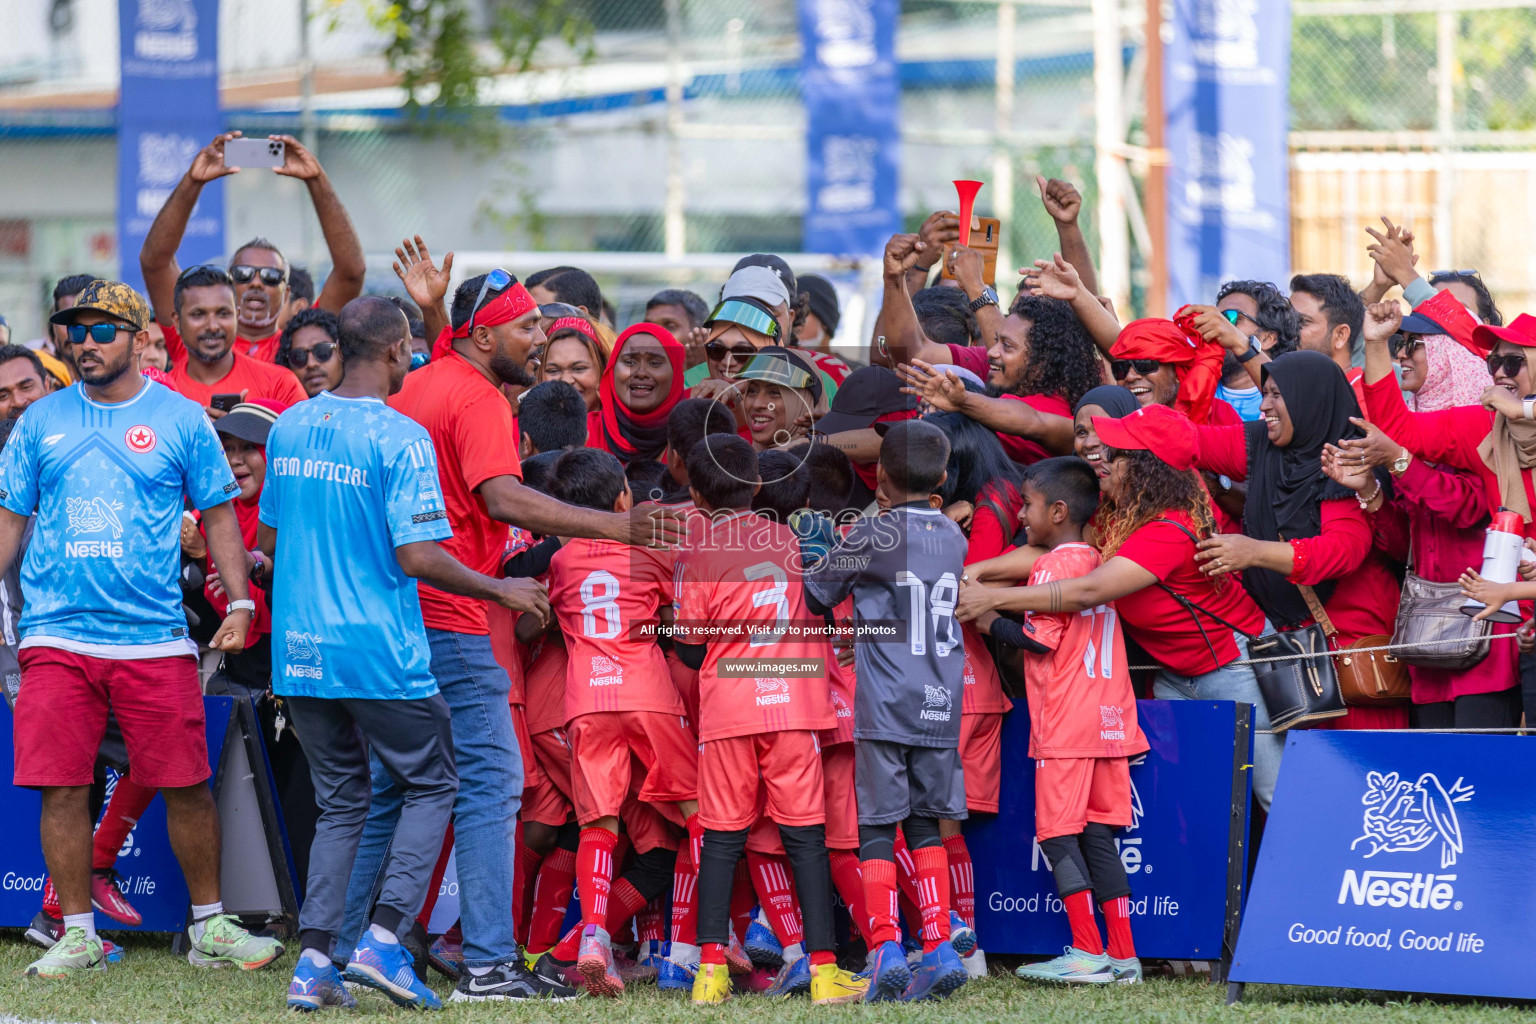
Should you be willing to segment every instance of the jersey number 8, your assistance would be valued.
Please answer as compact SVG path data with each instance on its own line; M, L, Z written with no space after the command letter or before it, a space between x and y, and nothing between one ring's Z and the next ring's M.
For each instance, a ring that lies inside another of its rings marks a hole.
M620 591L620 583L613 574L605 570L596 570L589 574L581 584L580 593L583 605L582 618L582 631L585 636L595 639L614 639L623 631L621 613L616 601ZM599 615L603 620L603 626L599 627Z

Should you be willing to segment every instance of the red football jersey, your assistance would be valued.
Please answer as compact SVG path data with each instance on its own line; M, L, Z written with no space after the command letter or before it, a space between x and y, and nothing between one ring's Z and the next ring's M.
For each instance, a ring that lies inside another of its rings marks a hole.
M1027 613L1025 621L1025 635L1052 651L1046 655L1024 652L1027 699L1030 715L1030 758L1109 758L1135 755L1149 748L1139 728L1124 644L1113 604L1072 613ZM1038 559L1029 580L1030 586L1087 575L1101 564L1100 554L1087 543L1062 544Z
M685 712L657 638L658 608L672 599L675 552L588 539L575 539L561 548L552 559L549 574L549 592L553 611L565 636L569 658L565 702L565 721L587 713L614 711L654 711L682 716Z
M965 659L962 714L1003 713L1011 710L1012 703L1003 692L999 672L983 637L970 623L965 623L962 630Z
M509 702L515 705L524 705L526 700L523 664L525 652L515 638L514 627L519 615L499 604L484 601L493 655L500 666L506 671L510 681Z
M786 730L819 730L836 726L826 680L830 646L817 630L823 620L810 614L805 601L797 537L783 525L746 511L694 526L678 561L678 640L708 645L699 678L700 704L698 728L700 741ZM764 659L821 663L814 675L766 672L760 675L730 675L727 669L735 663L747 670Z
M563 639L558 635L549 635L538 646L533 660L526 670L525 685L527 727L530 735L563 727L565 723L565 698L568 658Z

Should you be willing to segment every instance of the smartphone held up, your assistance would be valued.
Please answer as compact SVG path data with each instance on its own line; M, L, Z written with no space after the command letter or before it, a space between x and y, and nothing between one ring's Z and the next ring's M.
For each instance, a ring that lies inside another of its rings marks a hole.
M224 162L226 167L253 168L282 168L286 158L284 141L277 139L255 138L238 138L227 141L224 145Z

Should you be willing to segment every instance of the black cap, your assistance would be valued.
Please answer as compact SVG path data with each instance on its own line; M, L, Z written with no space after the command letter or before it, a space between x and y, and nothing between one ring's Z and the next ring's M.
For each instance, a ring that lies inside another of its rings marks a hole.
M783 282L790 296L794 297L798 292L797 278L785 260L776 255L759 253L746 256L739 260L732 270L732 274L746 266L761 266L772 270Z
M867 366L854 371L840 385L832 399L830 409L815 425L815 432L826 435L870 427L881 415L915 410L918 406L916 397L903 393L901 381L894 372L884 366Z
M840 318L840 311L838 299L835 289L831 282L820 275L809 274L799 277L798 282L799 293L808 296L810 312L816 316L824 325L829 336L835 334Z
M261 404L243 402L235 405L228 413L213 423L216 432L233 436L254 444L265 446L271 428L279 415L279 410L272 408L276 403Z
M1399 329L1404 333L1421 334L1450 334L1443 326L1425 314L1413 312L1403 318Z

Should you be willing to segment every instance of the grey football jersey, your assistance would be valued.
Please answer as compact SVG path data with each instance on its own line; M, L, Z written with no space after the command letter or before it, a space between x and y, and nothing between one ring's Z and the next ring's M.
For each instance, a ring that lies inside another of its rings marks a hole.
M805 575L806 590L821 604L831 609L851 593L854 601L856 634L855 737L930 747L957 747L960 733L964 654L960 625L953 615L968 542L960 529L939 511L913 503L856 523L815 571Z

